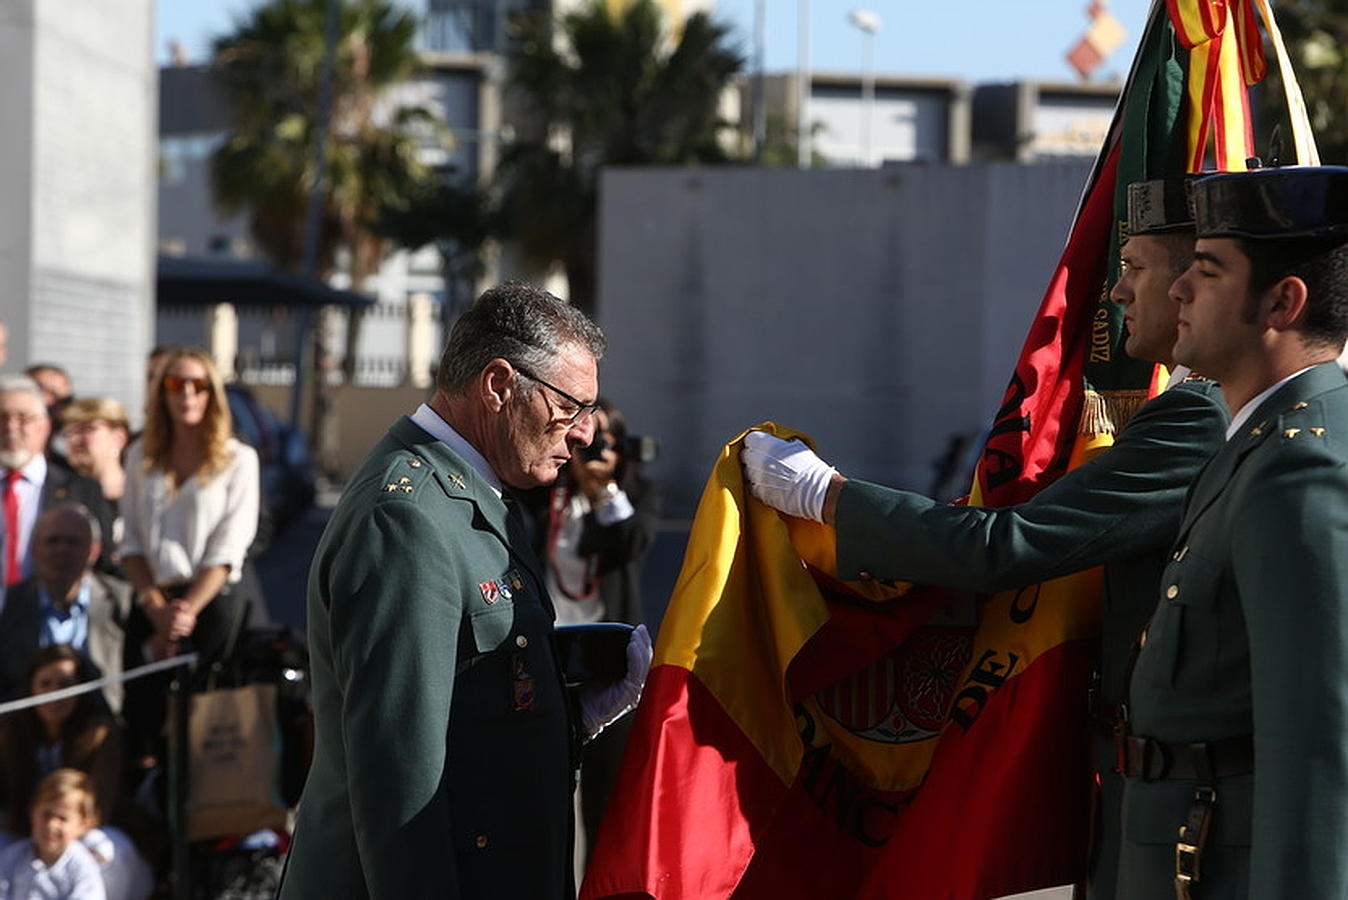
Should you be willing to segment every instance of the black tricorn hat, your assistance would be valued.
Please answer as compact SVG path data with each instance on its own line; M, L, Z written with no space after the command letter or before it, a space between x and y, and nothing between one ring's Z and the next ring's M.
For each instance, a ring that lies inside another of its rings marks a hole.
M1246 172L1217 174L1197 180L1192 189L1197 235L1201 237L1238 237L1256 239L1341 236L1348 241L1348 166L1312 166L1263 169Z
M1128 185L1127 193L1128 211L1128 232L1129 236L1172 232L1194 229L1194 220L1188 197L1188 185L1192 178L1187 176L1179 176L1169 178L1135 182Z
M561 665L565 682L569 685L615 683L627 673L626 648L634 628L629 624L618 622L598 622L583 624L556 626L553 633L554 652Z

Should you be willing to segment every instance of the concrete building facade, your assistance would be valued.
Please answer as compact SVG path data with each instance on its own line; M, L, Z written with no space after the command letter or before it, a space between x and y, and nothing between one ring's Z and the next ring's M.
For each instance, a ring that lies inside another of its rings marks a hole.
M601 367L601 388L625 411L631 430L660 438L663 452L649 472L664 488L668 514L690 516L720 447L745 429L768 419L812 433L826 459L850 475L925 491L932 484L933 464L956 439L975 440L991 422L1061 249L1090 165L1084 162L1024 166L1011 163L898 165L868 170L804 171L784 169L607 170L601 183L599 320L611 343Z
M5 78L0 79L0 109L5 110L5 127L0 132L0 195L7 199L0 221L0 315L9 327L9 372L35 362L53 362L70 369L78 393L113 395L136 411L143 400L144 360L152 329L156 167L155 140L157 81L152 52L153 0L126 0L113 4L80 4L77 13L67 5L29 0L9 0L0 6L0 58L6 59Z

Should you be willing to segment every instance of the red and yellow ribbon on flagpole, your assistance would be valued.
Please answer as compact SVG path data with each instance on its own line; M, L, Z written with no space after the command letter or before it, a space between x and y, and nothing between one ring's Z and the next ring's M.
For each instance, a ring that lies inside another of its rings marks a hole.
M1213 146L1215 169L1222 171L1240 171L1246 168L1245 160L1255 154L1247 87L1262 80L1268 68L1251 0L1166 0L1167 9L1180 44L1190 51L1187 79L1187 169L1195 172L1203 169L1210 138Z

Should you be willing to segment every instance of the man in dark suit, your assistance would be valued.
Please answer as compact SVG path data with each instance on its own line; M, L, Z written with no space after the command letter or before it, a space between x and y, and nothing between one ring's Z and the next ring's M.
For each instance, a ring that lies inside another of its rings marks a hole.
M1312 898L1348 896L1348 688L1344 668L1348 658L1348 381L1334 361L1348 336L1348 167L1265 169L1202 179L1193 188L1198 239L1195 262L1171 289L1181 311L1175 358L1217 378L1233 415L1226 442L1189 491L1176 543L1160 583L1160 598L1130 682L1132 721L1128 742L1123 891L1125 898L1153 898L1172 892L1196 898Z
M129 584L93 570L102 543L99 523L83 505L63 502L44 511L36 523L32 544L34 574L11 588L0 621L0 693L9 698L27 695L29 686L25 682L29 661L39 648L59 643L70 644L86 656L105 677L121 673L125 626L132 602ZM119 713L123 694L121 683L107 685L102 691L110 709Z
M308 612L316 742L280 898L502 897L559 900L571 896L572 798L577 740L591 736L637 700L650 659L650 642L641 628L629 643L627 676L579 697L574 712L550 642L554 616L539 562L529 546L527 526L509 491L551 483L574 447L591 443L602 334L586 317L548 293L520 283L489 289L456 323L445 348L431 401L394 424L352 477L317 549L309 579Z
M50 505L62 502L80 502L94 514L104 535L111 535L113 513L97 482L76 473L66 465L47 456L46 449L52 426L39 388L31 379L21 376L0 376L0 611L4 605L4 590L32 573L30 538L39 513ZM106 546L100 558L100 568L111 569Z

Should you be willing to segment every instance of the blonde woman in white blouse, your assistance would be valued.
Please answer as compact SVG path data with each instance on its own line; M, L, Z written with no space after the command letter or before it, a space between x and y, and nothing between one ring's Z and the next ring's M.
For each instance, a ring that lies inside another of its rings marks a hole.
M240 580L245 554L256 533L259 511L259 464L255 450L232 437L232 423L222 380L211 358L202 350L181 349L173 351L158 369L151 388L144 433L126 452L126 490L121 501L125 532L121 546L122 563L136 593L136 605L153 628L146 645L159 658L190 645L208 660L221 653L242 599L231 590Z

